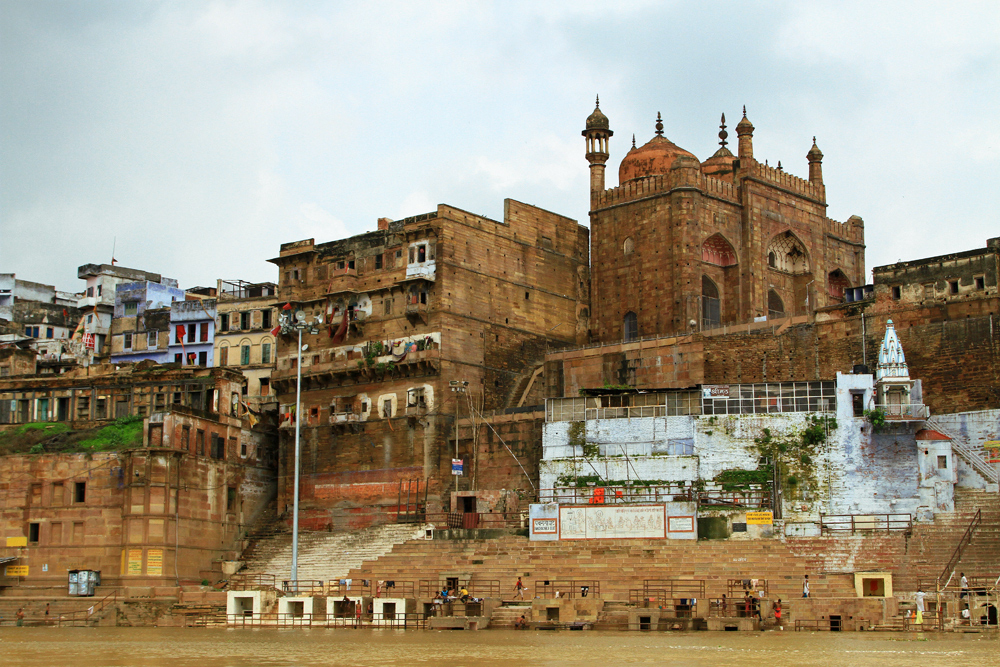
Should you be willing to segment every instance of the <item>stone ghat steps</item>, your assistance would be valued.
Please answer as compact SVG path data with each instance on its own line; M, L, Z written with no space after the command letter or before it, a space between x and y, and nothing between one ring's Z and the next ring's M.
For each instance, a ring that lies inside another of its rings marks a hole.
M525 616L526 620L530 620L531 616L530 609L530 605L522 606L507 606L494 608L489 624L489 628L494 628L505 627L509 628L514 626L521 615Z
M55 620L60 616L77 612L83 612L100 601L102 597L96 596L94 597L79 597L58 599L46 598L34 598L0 597L0 619L3 625L11 624L15 620L18 609L23 608L27 620L44 619L45 606L49 603L50 611L49 618Z
M518 575L522 575L529 597L533 595L534 583L546 580L599 580L603 597L628 600L630 589L641 587L644 579L705 579L707 596L716 597L727 592L727 578L769 578L772 597L788 597L801 594L801 578L809 571L805 566L807 559L797 557L780 543L771 542L687 543L653 543L635 540L602 542L600 546L566 542L558 543L530 542L525 538L508 537L491 542L448 543L442 540L431 542L414 542L396 547L391 553L352 572L354 578L407 580L436 579L441 575L456 574L480 580L500 580L502 594L508 596ZM818 596L854 596L853 577L839 575L825 576L812 572L811 593Z
M345 578L350 570L358 567L366 561L376 559L390 551L396 545L423 535L423 526L388 524L352 533L301 532L299 543L298 574L299 580L316 580L323 581ZM291 569L292 551L292 536L282 534L263 541L256 546L252 559L248 562L244 573L272 573L279 579L288 578Z

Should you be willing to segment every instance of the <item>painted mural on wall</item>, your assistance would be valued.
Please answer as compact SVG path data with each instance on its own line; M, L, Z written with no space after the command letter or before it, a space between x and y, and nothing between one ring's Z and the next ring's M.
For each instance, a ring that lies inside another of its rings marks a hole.
M560 506L560 539L666 538L665 506L661 505L653 506L585 506L581 507L567 506Z

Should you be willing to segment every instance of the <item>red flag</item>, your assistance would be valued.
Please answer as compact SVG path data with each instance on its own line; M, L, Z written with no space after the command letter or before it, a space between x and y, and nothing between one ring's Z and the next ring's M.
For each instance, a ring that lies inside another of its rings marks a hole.
M64 318L67 317L68 317L68 313L67 309L64 308L62 311Z
M186 335L186 331L184 325L177 325L176 333L176 337L178 341L183 345L184 339Z
M286 303L282 308L284 311L288 311L292 309L292 307L290 303Z
M343 319L336 332L332 336L332 343L337 344L341 343L346 336L348 325L348 312L345 308Z
M279 326L275 326L270 332L272 336L276 336L280 333L281 329L281 327Z

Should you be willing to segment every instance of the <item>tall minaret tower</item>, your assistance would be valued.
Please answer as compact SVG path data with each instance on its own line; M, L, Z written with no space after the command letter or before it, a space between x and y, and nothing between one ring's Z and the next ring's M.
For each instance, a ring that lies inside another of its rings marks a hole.
M586 140L587 153L586 157L590 164L591 176L591 198L592 206L596 199L597 194L605 190L605 175L606 163L609 157L608 148L608 140L614 134L609 128L609 119L599 110L599 98L598 96L594 112L586 119L586 128L582 133Z
M816 138L814 135L812 147L807 154L807 158L809 165L809 181L818 185L823 185L822 164L823 154L818 147L816 143Z
M747 160L748 162L753 159L753 151L752 138L754 127L747 117L745 104L743 110L743 117L736 127L738 138L738 156L741 160Z

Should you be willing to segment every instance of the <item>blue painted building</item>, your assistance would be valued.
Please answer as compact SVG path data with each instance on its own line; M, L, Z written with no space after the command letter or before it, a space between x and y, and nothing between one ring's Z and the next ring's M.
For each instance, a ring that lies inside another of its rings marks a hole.
M185 292L177 286L176 281L162 278L162 282L145 280L116 284L110 333L111 337L110 358L112 363L123 363L150 360L162 363L170 361L168 348L170 329L170 308L173 303L185 300Z
M211 367L215 365L213 350L215 333L216 299L195 298L187 301L177 301L171 304L170 319L169 361L182 364L184 366L195 366Z

